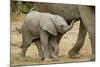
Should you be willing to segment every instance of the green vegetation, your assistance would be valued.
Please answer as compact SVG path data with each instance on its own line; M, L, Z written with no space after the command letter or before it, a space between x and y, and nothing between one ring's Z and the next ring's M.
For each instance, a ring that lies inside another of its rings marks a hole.
M30 10L32 10L30 11L35 10L36 6L37 5L33 2L29 2L21 1L11 1L11 20L16 21L18 21L22 19L25 15L25 14L21 12L29 12Z

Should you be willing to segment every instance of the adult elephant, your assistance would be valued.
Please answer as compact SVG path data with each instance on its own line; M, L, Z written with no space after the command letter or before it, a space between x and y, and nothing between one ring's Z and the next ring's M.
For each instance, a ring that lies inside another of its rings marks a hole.
M76 58L80 56L79 52L83 45L85 40L86 34L88 31L91 43L92 51L92 55L90 59L91 60L95 60L95 7L93 6L87 6L83 5L83 6L78 5L64 4L57 4L51 3L53 4L49 3L36 3L37 7L37 10L41 12L49 12L53 14L57 14L63 17L68 23L69 25L73 19L78 19L80 20L80 24L78 37L76 42L74 46L68 53L71 58ZM57 38L58 40L59 43L62 35L62 34ZM24 11L23 11L21 12L28 13Z
M87 31L89 34L90 39L91 43L92 51L92 56L91 60L95 60L95 8L94 7L84 6L79 6L80 15L83 22L83 23L81 23L80 32L78 32L82 34L82 32L84 32L83 36L79 36L78 41L80 38L82 40L81 43L82 44L78 44L81 46L83 44L86 36ZM77 43L76 44L73 48L73 49L78 48L75 46L78 46ZM83 24L84 27L82 29L82 24ZM84 36L84 41L83 39L82 41L83 38ZM73 51L72 49L70 52ZM83 43L82 42L83 41Z

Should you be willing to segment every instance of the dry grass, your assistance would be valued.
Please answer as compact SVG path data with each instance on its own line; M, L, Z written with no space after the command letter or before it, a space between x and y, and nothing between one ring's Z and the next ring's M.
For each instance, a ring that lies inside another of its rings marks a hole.
M51 62L44 62L39 59L38 52L36 47L34 43L29 47L26 55L26 59L25 57L22 61L22 59L19 55L21 50L19 47L21 45L22 37L21 39L21 34L18 33L15 29L16 25L18 27L20 27L22 21L14 20L16 21L12 21L11 24L11 65L29 65L42 64L61 63L77 62L85 61L89 61L89 59L91 55L91 48L90 41L88 35L88 33L84 44L84 45L80 52L81 56L80 58L73 59L69 58L68 53L69 49L71 49L74 45L76 41L78 34L79 22L75 23L75 24L72 30L66 33L63 37L61 41L59 46L60 50L58 59L56 59Z

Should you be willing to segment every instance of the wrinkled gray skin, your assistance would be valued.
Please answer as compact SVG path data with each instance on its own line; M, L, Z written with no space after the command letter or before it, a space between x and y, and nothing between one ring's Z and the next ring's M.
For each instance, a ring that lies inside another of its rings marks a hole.
M68 24L66 22L61 16L57 15L53 15L49 13L41 13L36 11L32 11L28 13L25 18L24 22L22 26L22 37L23 41L21 46L22 50L22 54L20 54L24 57L25 57L26 51L28 47L29 47L32 42L35 42L38 49L39 54L42 58L43 56L45 61L50 61L51 59L51 57L56 58L59 50L59 48L56 38L60 32L62 34L64 33L72 28L74 21L68 26Z
M37 3L38 7L38 10L42 12L49 12L53 14L56 14L61 16L66 20L69 25L73 19L79 19L81 21L80 24L78 38L74 46L68 53L71 58L75 58L80 57L80 56L79 52L83 45L85 40L86 34L88 31L91 43L92 51L92 55L90 59L91 60L95 60L95 7L93 6L84 6L72 5L58 4L49 4L41 3ZM58 39L58 43L60 40L62 35L59 35Z
M92 51L92 55L90 59L91 60L95 60L95 7L93 6L81 6L77 5L63 4L57 4L53 3L55 4L43 3L36 3L38 7L37 8L38 11L45 12L49 12L53 14L56 14L61 16L66 20L69 25L73 19L79 19L81 21L80 24L78 37L76 42L74 46L68 53L71 58L75 58L80 57L79 50L80 52L80 50L83 46L85 39L87 31L89 34L90 39L91 43ZM59 44L61 38L63 34L59 34L57 40ZM28 12L22 11L23 13L27 13Z
M80 14L83 22L84 27L82 28L81 30L83 29L83 31L84 33L81 32L83 34L84 37L83 37L83 41L85 38L87 32L88 32L91 42L91 48L92 48L92 57L91 57L91 60L95 60L95 9L91 7L88 7L88 6L79 6L79 11L80 11ZM74 49L76 45L74 46ZM78 36L81 37L81 36ZM81 24L82 24L82 23ZM81 26L82 27L82 26ZM84 29L83 28L84 28ZM81 39L82 39L82 38ZM70 52L71 52L71 51Z

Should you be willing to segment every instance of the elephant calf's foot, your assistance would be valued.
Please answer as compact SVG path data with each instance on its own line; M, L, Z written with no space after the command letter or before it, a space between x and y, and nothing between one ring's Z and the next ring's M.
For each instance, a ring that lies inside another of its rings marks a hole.
M45 62L49 62L53 60L54 59L48 58L44 58L43 62L44 61Z
M51 57L55 59L59 58L58 57L57 55L52 55Z
M26 52L27 48L21 48L20 56L23 57L25 57Z
M79 52L71 51L68 52L70 58L74 58L72 59L76 58L80 58L80 56Z
M21 52L20 55L20 60L23 61L25 60L25 54L24 56Z
M20 57L25 58L25 54L21 53L20 52Z
M45 58L40 56L39 59L41 60L45 60L43 59Z

